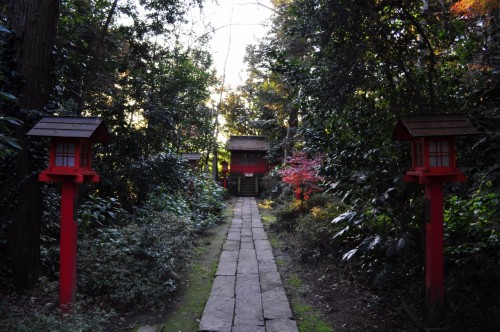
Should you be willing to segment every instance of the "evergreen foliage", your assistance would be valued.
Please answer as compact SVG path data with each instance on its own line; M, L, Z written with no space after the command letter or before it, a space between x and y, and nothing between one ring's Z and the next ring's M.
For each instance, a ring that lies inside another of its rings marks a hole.
M500 150L499 131L500 36L498 26L500 10L495 1L400 1L386 0L373 2L334 0L324 1L303 0L299 1L276 1L271 34L258 44L248 48L247 57L250 77L240 91L253 91L249 109L255 128L264 123L272 130L270 160L284 162L291 153L323 154L320 175L325 178L323 185L330 196L329 203L320 207L299 209L296 203L286 202L278 177L269 176L275 185L268 193L279 205L276 228L289 232L300 242L298 249L304 258L316 260L340 256L354 274L373 285L405 293L405 282L410 289L422 275L425 239L423 217L423 192L419 185L403 183L403 176L410 166L410 150L406 143L396 143L390 140L397 120L400 115L454 113L466 115L482 134L474 137L459 137L457 143L459 167L468 175L467 184L445 184L445 259L453 289L457 289L479 269L489 276L499 276L500 270L490 264L499 254L497 236L500 210L497 204L500 180L498 156ZM488 296L482 293L482 299L488 307Z
M184 44L183 18L190 7L201 5L201 1L78 1L60 1L57 31L53 36L55 43L51 57L44 64L53 69L45 73L53 83L43 87L49 101L34 109L22 109L19 96L28 79L14 69L21 61L12 50L13 41L20 41L19 35L9 29L15 18L8 17L9 1L3 1L0 7L0 101L2 108L0 119L0 176L7 178L19 173L19 169L28 170L30 180L36 183L36 174L47 166L47 140L32 139L21 148L15 141L19 135L26 141L25 132L44 115L98 116L103 118L113 138L108 146L95 146L92 165L101 176L101 182L82 186L79 193L78 294L78 307L92 315L87 305L103 307L102 319L86 319L84 315L75 314L65 321L58 320L55 307L49 307L31 320L2 310L0 328L24 330L75 330L102 329L109 317L106 308L131 309L135 305L146 307L161 307L180 285L182 273L189 261L190 251L197 236L219 221L223 206L223 189L206 175L208 166L203 161L198 170L192 170L181 157L182 152L200 152L205 161L213 151L215 112L208 106L209 88L217 82L211 69L212 59L206 48L207 36L189 45ZM58 280L59 254L60 186L56 184L42 184L40 192L30 191L42 204L38 216L42 223L29 228L40 240L40 250L36 244L30 250L41 255L31 266L41 266L41 273L29 275L37 282L35 291ZM17 185L2 184L0 239L0 291L12 298L15 290L13 260L6 248L14 247L6 231L16 229L13 213L23 210ZM30 157L19 162L19 151ZM53 297L57 296L57 288L49 287Z

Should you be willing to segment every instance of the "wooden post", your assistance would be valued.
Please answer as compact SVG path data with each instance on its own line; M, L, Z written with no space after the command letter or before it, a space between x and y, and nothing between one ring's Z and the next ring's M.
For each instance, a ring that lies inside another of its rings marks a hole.
M75 200L77 199L78 185L69 181L62 182L61 205L61 219L60 242L60 275L59 296L60 306L63 311L71 311L71 304L75 302L76 298L76 266L77 244L77 224L75 220Z
M425 185L425 197L428 205L426 213L426 282L427 302L432 306L442 304L444 300L444 282L443 259L444 240L443 221L443 184L439 182L437 183L430 183Z

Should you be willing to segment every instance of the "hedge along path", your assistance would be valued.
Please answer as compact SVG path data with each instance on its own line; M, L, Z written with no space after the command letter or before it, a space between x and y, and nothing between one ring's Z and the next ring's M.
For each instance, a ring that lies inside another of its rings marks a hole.
M255 198L251 197L240 197L234 209L234 217L223 247L211 293L205 306L199 327L199 331L224 332L293 332L298 331L297 325L293 317L280 275L278 271L267 235L264 230Z

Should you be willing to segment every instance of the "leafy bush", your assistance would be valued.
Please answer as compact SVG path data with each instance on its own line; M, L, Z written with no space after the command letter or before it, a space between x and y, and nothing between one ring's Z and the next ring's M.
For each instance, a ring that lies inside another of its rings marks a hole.
M119 308L123 308L136 304L150 305L160 302L171 294L177 288L181 272L187 263L191 246L191 239L192 227L187 219L179 217L167 212L156 212L145 210L140 217L130 224L122 228L102 228L97 230L94 237L88 237L79 243L79 271L78 276L79 291L88 296L98 295L110 301Z
M221 219L221 213L224 207L223 199L224 195L224 188L215 183L212 179L205 174L201 174L201 176L192 179L193 191L188 195L188 199L192 212L192 220L197 231L202 231L220 221Z
M202 232L222 219L220 216L224 206L223 200L224 196L224 189L213 181L210 177L205 174L192 174L187 186L184 190L172 192L161 186L156 187L152 192L145 206L145 210L158 211L167 211L177 216L189 219L195 232Z
M59 186L48 184L42 186L43 200L43 207L40 244L41 265L43 274L56 281L59 268L59 251L60 229L60 203L61 199Z
M21 149L15 138L12 137L10 133L11 131L8 125L18 126L21 124L20 120L10 117L3 116L0 112L0 159L8 155L13 154L16 149ZM4 99L12 96L15 100L14 96L13 96L2 91L0 91L0 99ZM0 75L0 79L2 79L2 75Z
M223 189L203 174L192 174L184 191L174 190L166 186L158 186L151 192L143 206L131 214L124 210L117 199L90 195L86 201L80 205L78 212L79 233L78 254L78 293L88 299L108 302L120 310L136 304L152 306L159 305L177 289L183 270L187 264L195 233L201 232L218 221L224 207L223 198ZM47 186L45 190L47 201L45 210L42 240L42 263L47 274L52 280L56 280L59 269L59 206L60 198L59 189Z
M500 193L491 190L492 186L491 182L487 182L484 188L480 188L474 192L470 198L460 198L457 196L450 196L445 203L444 219L445 223L446 255L450 257L455 264L462 265L471 260L475 260L482 254L486 254L497 255L500 249L500 241L499 237L500 227Z
M319 193L311 196L309 200L306 203L306 208L310 210L314 208L315 207L331 207L334 201L335 202L336 201L334 196L327 193ZM337 205L340 205L340 202L338 202Z
M404 227L393 220L388 214L378 210L372 209L360 213L351 210L336 197L326 193L314 194L304 205L302 210L297 202L284 206L277 210L277 221L274 225L276 229L294 232L298 240L297 249L303 258L318 258L333 255L342 257L344 262L348 263L360 274L371 278L374 284L382 285L400 273L417 270L415 263L412 267L397 271L398 267L412 265L411 260L408 261L408 254L414 254L417 234L412 224Z
M382 213L367 212L360 214L353 211L349 211L340 215L331 222L343 227L331 238L337 243L342 243L345 251L343 257L344 261L354 263L360 273L372 277L372 281L375 286L385 284L390 280L394 280L395 276L409 271L401 268L412 261L404 258L409 253L413 253L415 242L415 229L404 230L400 227L388 216ZM413 266L411 271L415 271L415 266Z
M274 206L279 206L288 204L292 200L293 196L293 188L288 184L282 181L282 177L279 173L279 167L271 169L264 177L262 182L264 190L263 192L263 196L268 198L273 202Z
M0 331L7 331L29 332L36 331L43 332L48 331L63 332L103 331L111 318L115 315L114 311L102 308L88 301L78 299L73 305L73 310L69 313L62 314L61 310L56 304L57 292L59 284L57 281L52 281L47 278L43 277L38 285L35 289L24 290L18 293L3 294L0 298Z
M307 203L308 213L302 215L298 220L295 230L302 243L302 255L306 257L312 256L317 257L335 251L332 247L332 238L340 229L330 221L336 217L343 211L343 206L327 201L327 195L313 195Z
M61 315L60 310L54 310L46 312L37 312L32 316L28 316L24 317L20 320L5 321L0 323L0 327L4 327L9 331L13 329L18 332L43 332L47 331L58 332L75 332L98 331L103 330L110 319L115 313L107 311L94 307L87 306L80 304L75 304L72 313Z
M41 263L44 273L53 279L56 279L59 268L59 244L60 222L60 188L48 185L50 186L43 186L44 200L44 206L41 236ZM122 207L116 198L105 198L94 195L90 195L86 201L79 206L77 213L77 220L79 227L80 237L85 237L85 233L90 232L102 227L108 227L113 224L125 222L128 218L128 214Z
M300 204L294 203L290 203L292 204L284 205L277 209L276 216L276 222L271 226L275 229L288 231L292 231L296 228L299 218L301 214Z
M126 218L128 213L123 209L118 199L112 197L106 198L99 197L96 195L89 195L88 200L79 206L77 219L80 230L84 230L101 226L111 223L116 223Z

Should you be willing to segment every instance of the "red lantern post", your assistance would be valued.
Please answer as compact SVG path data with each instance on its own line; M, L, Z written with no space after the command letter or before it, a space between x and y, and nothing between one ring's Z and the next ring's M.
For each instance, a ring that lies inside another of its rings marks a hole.
M26 135L51 137L49 167L39 174L39 182L62 182L61 197L61 220L60 243L60 269L59 302L61 308L66 311L70 310L70 305L76 300L76 265L77 243L76 202L78 195L78 186L82 183L99 182L99 175L91 167L91 148L92 142L109 142L110 136L101 118L81 117L43 117Z
M417 115L415 116L404 116L400 118L393 135L393 140L412 141L412 166L403 179L407 182L415 182L425 185L426 261L426 287L427 301L430 306L434 306L442 304L444 300L443 244L443 183L450 182L466 182L466 177L456 165L455 136L462 135L478 134L477 129L472 126L463 115Z
M227 174L229 170L228 165L229 164L225 161L224 160L221 164L222 168L223 184L223 186L226 190L227 188Z

